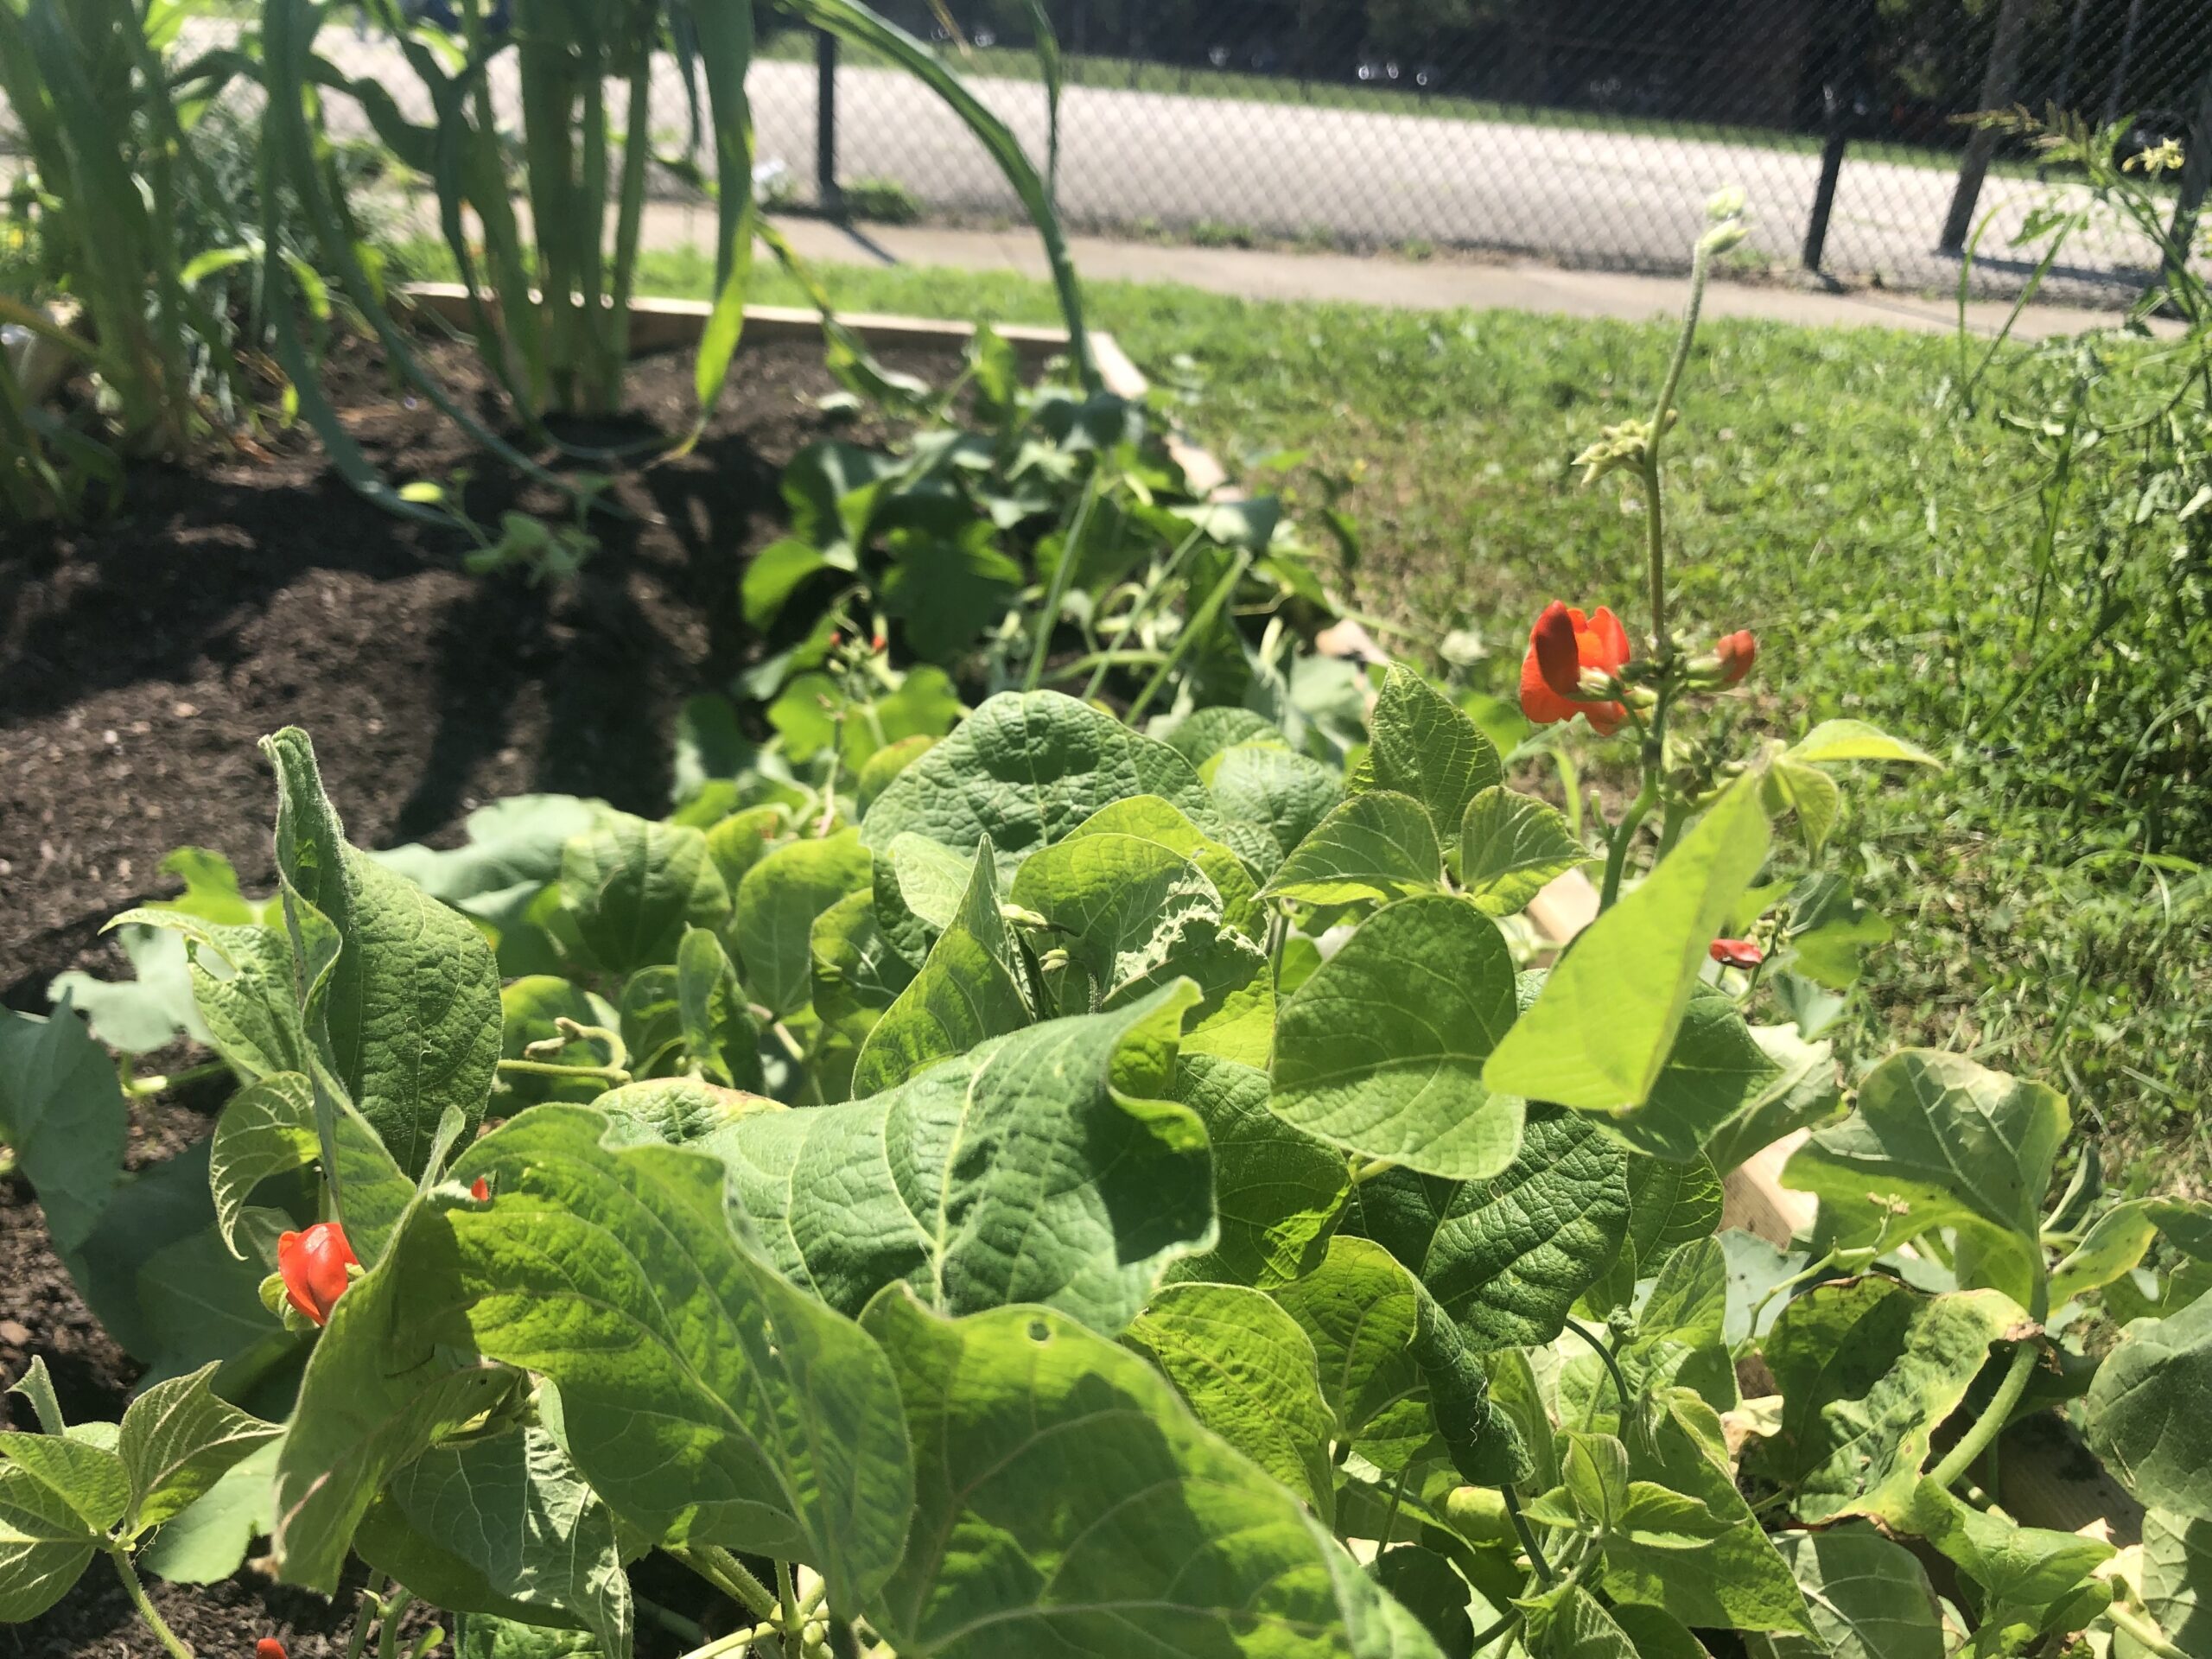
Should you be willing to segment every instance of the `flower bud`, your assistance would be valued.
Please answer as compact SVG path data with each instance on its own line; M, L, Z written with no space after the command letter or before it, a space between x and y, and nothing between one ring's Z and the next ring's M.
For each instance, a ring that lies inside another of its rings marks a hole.
M1758 642L1752 632L1745 629L1725 636L1715 645L1715 655L1719 662L1722 685L1732 687L1748 676L1755 664L1758 653Z
M1714 940L1709 947L1711 959L1725 966L1749 971L1760 966L1764 959L1764 953L1758 944L1751 940L1722 938Z
M273 1637L264 1637L257 1641L255 1649L256 1659L289 1659L283 1642Z
M473 1183L470 1191L471 1198L479 1203L488 1202L490 1196L487 1178L479 1177Z

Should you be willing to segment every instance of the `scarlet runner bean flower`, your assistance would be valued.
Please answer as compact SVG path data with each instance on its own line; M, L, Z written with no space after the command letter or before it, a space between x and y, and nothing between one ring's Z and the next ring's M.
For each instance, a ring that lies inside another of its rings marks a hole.
M1720 665L1722 686L1732 686L1739 683L1751 672L1758 656L1758 643L1754 633L1746 630L1731 633L1719 639L1715 645L1715 655Z
M265 1637L257 1641L255 1651L257 1659L288 1659L286 1649L282 1641L272 1637Z
M1521 678L1521 703L1525 716L1537 725L1563 722L1580 711L1600 735L1612 734L1627 715L1620 702L1586 696L1586 684L1592 677L1601 683L1617 674L1630 660L1631 650L1624 628L1611 609L1600 607L1592 616L1555 600L1541 613L1533 628Z
M487 1179L480 1177L475 1179L471 1187L471 1198L479 1202L488 1201L490 1195Z
M1721 938L1714 940L1709 947L1709 955L1715 963L1748 971L1757 968L1764 962L1764 950L1751 940Z
M290 1306L318 1325L325 1325L336 1301L350 1284L349 1268L359 1265L340 1223L319 1223L302 1232L287 1231L279 1236L277 1249L278 1268Z

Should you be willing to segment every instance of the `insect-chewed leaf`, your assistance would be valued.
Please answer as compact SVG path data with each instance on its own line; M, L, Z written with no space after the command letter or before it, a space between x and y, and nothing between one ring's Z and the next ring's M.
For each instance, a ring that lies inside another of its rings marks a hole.
M891 1357L916 1445L918 1506L906 1562L884 1591L879 1619L901 1653L960 1659L1035 1650L1120 1659L1135 1646L1155 1655L1436 1659L1435 1645L1414 1618L1382 1593L1282 1486L1195 1421L1166 1381L1142 1359L1050 1309L1009 1307L946 1320L894 1287L870 1305L863 1322Z
M347 1096L410 1177L421 1174L445 1111L458 1108L470 1129L482 1117L499 1058L499 977L491 949L472 922L346 842L340 821L325 794L307 734L289 728L263 743L280 780L276 849L289 915L300 923L302 905L319 913L336 932L335 958L304 963L307 1017Z
M1933 1228L1956 1227L1973 1230L1982 1245L1989 1281L2023 1301L2039 1260L2040 1212L2055 1157L2069 1122L2065 1099L2044 1084L2012 1079L1960 1056L1916 1049L1893 1055L1875 1068L1861 1084L1855 1116L1815 1134L1783 1171L1785 1184L1820 1197L1822 1242L1884 1249Z
M963 852L988 838L1001 854L1024 855L1059 840L1102 808L1131 795L1155 794L1190 817L1205 814L1209 798L1190 764L1169 747L1134 733L1110 716L1058 692L1003 693L980 706L957 730L901 772L874 802L861 829L868 847L882 849L909 830Z
M1174 1384L1198 1420L1301 1497L1326 1522L1333 1515L1333 1476L1328 1451L1337 1422L1320 1393L1314 1346L1295 1319L1264 1293L1245 1287L1188 1282L1165 1287L1141 1311L1123 1337L1124 1343L1148 1355Z
M1414 798L1392 791L1375 790L1354 795L1337 806L1289 853L1270 877L1265 895L1317 905L1339 905L1370 899L1388 900L1437 888L1442 880L1443 859L1428 812Z
M732 1225L723 1162L685 1147L603 1145L608 1119L587 1109L545 1105L523 1115L472 1147L454 1166L454 1182L486 1178L494 1196L488 1207L422 1213L395 1262L411 1329L551 1379L560 1390L566 1448L588 1484L626 1522L655 1541L709 1542L817 1563L839 1605L863 1604L898 1558L912 1499L912 1468L889 1369L858 1326L790 1285ZM362 1286L340 1302L341 1317Z
M123 1419L117 1448L130 1483L130 1504L125 1517L126 1529L134 1531L162 1524L198 1500L233 1465L281 1434L281 1426L262 1421L214 1395L210 1384L218 1365L211 1363L189 1376L172 1378L145 1390L133 1402Z
M885 1285L904 1281L931 1304L958 1314L1020 1301L1051 1305L1111 1335L1122 1330L1175 1259L1214 1243L1211 1158L1198 1116L1170 1097L1182 1020L1196 994L1179 984L1116 1012L1054 1020L983 1045L884 1094L846 1104L754 1117L735 1127L727 1142L737 1192L777 1267L836 1309L856 1313Z
M1495 1176L1511 1164L1521 1142L1522 1103L1485 1088L1483 1065L1513 1022L1516 1006L1512 960L1496 925L1461 898L1440 894L1404 899L1379 910L1280 1008L1273 1071L1273 1109L1295 1126L1366 1157L1455 1179Z
M1771 839L1755 777L1734 784L1643 883L1586 928L1550 974L1538 999L1488 1060L1484 1079L1493 1090L1610 1114L1642 1106L1649 1097L1673 1048L1713 939L1761 867Z
M766 1006L781 1015L804 1007L811 988L811 931L816 920L840 899L870 885L873 862L856 830L848 829L824 839L800 839L779 849L749 869L738 887L733 926L747 985Z
M1780 1433L1764 1445L1763 1468L1791 1494L1796 1514L1810 1523L1859 1514L1894 1523L1906 1521L1935 1429L1961 1402L1994 1343L2024 1317L2019 1306L1999 1292L1983 1290L1929 1297L1887 1278L1869 1277L1815 1287L1787 1305L1762 1351L1784 1401Z
M1257 938L1266 921L1257 900L1258 888L1243 861L1230 847L1211 837L1175 806L1157 796L1139 796L1112 803L1073 830L1071 840L1095 835L1124 836L1152 842L1190 861L1202 871L1217 893L1226 925L1237 931Z
M687 925L718 930L730 916L731 897L702 830L686 825L652 822L625 813L602 810L588 833L570 838L563 846L559 885L561 909L595 967L616 976L672 963Z
M1459 831L1460 876L1465 891L1487 914L1503 915L1519 912L1552 881L1589 861L1589 854L1573 832L1565 816L1541 801L1495 785L1478 792L1468 804Z
M2132 1322L2121 1344L2107 1357L2092 1385L2088 1402L2091 1446L2144 1503L2196 1521L2212 1521L2212 1296L2208 1294L2166 1320Z

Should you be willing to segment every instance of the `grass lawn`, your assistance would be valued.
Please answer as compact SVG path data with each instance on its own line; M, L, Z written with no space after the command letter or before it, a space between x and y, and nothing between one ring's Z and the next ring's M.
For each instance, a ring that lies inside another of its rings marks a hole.
M2212 1116L2199 1109L2212 1064L2211 801L2202 782L2203 706L2195 703L2196 759L2148 798L2119 756L2149 741L2139 709L2204 697L2198 668L2131 648L2126 625L2083 645L2066 643L2101 577L2075 578L2062 556L2040 629L2028 630L2039 474L2028 440L1996 414L2041 405L2065 378L2066 353L2001 356L1976 415L1956 407L1957 344L1926 335L1709 321L1684 384L1668 474L1681 625L1695 638L1748 626L1760 633L1759 705L1741 712L1777 735L1845 714L1872 720L1945 757L1940 778L1859 781L1830 853L1898 925L1895 943L1876 951L1841 1039L1854 1061L1908 1042L1958 1049L2065 1089L2077 1115L2140 1179L2212 1184ZM1337 582L1362 610L1395 626L1395 647L1431 659L1447 630L1475 629L1489 649L1476 681L1510 696L1531 616L1549 598L1615 605L1639 631L1643 528L1611 484L1580 489L1569 459L1605 424L1646 413L1672 342L1671 327L1494 313L1419 314L1340 304L1249 302L1172 286L1096 283L1088 288L1095 326L1112 329L1224 459L1302 450L1309 459L1259 483L1317 501L1319 467L1349 478L1366 550ZM841 308L1036 322L1055 316L1046 286L1002 273L825 267L819 272ZM648 254L641 291L705 295L711 269L693 253ZM804 302L780 273L763 269L759 299ZM2119 367L2143 348L2116 342Z

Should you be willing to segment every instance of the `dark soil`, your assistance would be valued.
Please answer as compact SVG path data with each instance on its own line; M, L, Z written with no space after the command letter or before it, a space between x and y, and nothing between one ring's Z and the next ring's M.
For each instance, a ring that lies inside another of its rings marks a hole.
M607 498L631 516L594 519L601 548L574 582L532 587L518 573L478 578L462 569L466 537L390 516L346 486L305 438L277 437L264 449L133 468L120 511L92 526L15 533L0 544L0 999L41 1013L53 976L76 966L113 976L126 967L99 929L120 909L175 890L159 864L178 845L212 847L233 861L249 892L271 886L273 789L255 741L289 723L315 736L327 788L357 844L451 840L474 806L526 790L581 792L646 814L667 809L673 717L687 696L721 685L755 649L736 604L745 561L783 531L780 469L805 443L835 434L864 442L884 435L823 416L815 401L835 388L816 346L748 347L709 434L685 458L621 474ZM13 1179L0 1180L0 1386L43 1355L69 1412L114 1418L138 1371L91 1317L49 1248L36 1203ZM397 392L365 346L334 362L329 389L362 446L391 478L449 482L466 471L468 513L488 525L511 507L563 521L563 496L487 457L428 405ZM353 1606L276 1586L251 1567L221 1586L154 1587L156 1604L203 1659L247 1655L261 1635L287 1637L292 1659L342 1652ZM97 1561L72 1594L30 1625L0 1626L0 1659L159 1656L111 1572ZM691 404L690 359L668 356L636 365L627 417L563 432L572 444L613 445L684 429ZM166 1156L211 1129L215 1099L169 1104L156 1135L133 1135L133 1164ZM441 344L427 353L441 374L495 423L499 415L468 352ZM942 378L941 358L892 352L889 367Z

